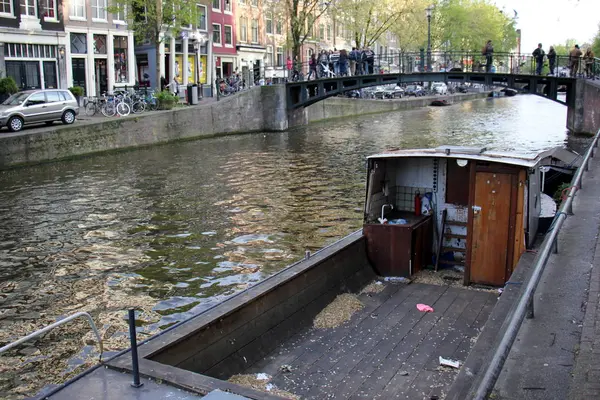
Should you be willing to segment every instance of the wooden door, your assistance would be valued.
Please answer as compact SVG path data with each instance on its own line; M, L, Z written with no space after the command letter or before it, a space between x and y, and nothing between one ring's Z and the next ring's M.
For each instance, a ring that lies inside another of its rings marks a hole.
M498 286L504 285L507 271L507 261L512 261L509 251L512 247L510 243L511 200L513 187L513 174L486 172L475 172L475 179L474 198L472 216L472 241L470 263L470 282Z

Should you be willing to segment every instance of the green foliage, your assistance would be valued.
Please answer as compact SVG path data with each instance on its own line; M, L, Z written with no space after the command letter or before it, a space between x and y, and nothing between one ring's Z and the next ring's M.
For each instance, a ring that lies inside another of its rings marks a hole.
M69 90L74 96L83 96L84 94L84 90L82 87L78 86L73 86L75 87L70 87Z
M561 204L562 200L562 192L566 189L570 187L572 185L568 182L565 182L558 186L558 187L553 196L554 201L559 205Z
M174 102L178 101L178 97L170 91L168 90L162 90L164 91L157 92L155 96L156 96L156 99L160 102L167 102L171 101Z
M599 23L598 30L598 31L593 39L592 46L592 50L594 53L596 58L600 58L600 25Z
M0 79L0 94L6 94L10 95L18 92L18 87L16 83L12 77L6 77Z
M567 39L564 44L553 45L554 48L558 56L565 56L569 54L569 52L573 49L574 45L578 43L575 39Z

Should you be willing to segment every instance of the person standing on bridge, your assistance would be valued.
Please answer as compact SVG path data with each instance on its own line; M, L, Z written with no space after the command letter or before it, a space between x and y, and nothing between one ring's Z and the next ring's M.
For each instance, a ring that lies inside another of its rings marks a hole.
M537 48L534 50L532 54L535 59L536 63L536 75L541 75L542 71L544 56L545 56L545 52L542 47L542 43L539 43Z
M313 80L318 78L317 69L317 63L318 65L317 59L315 53L313 53L309 61L309 73L307 79L308 80L310 80L311 76L314 76Z
M485 70L488 74L491 70L493 62L493 54L494 50L493 48L492 41L490 40L489 39L483 49L482 53L486 58L486 65Z
M550 69L549 75L554 75L554 70L555 68L557 55L555 50L553 46L550 46L547 56L549 63L549 71Z
M585 65L585 74L587 78L593 78L594 76L593 66L594 62L594 54L591 48L592 47L588 47L583 57Z
M570 69L570 76L572 77L576 77L579 68L580 58L583 54L581 50L580 49L578 44L575 44L574 48L570 51L569 55Z

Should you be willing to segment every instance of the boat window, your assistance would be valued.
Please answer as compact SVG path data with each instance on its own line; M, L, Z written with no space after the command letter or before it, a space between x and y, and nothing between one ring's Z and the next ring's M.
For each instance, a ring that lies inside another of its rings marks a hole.
M447 170L446 202L446 203L464 206L468 206L469 196L469 182L470 172L469 163L463 167L459 166L456 159L448 159Z

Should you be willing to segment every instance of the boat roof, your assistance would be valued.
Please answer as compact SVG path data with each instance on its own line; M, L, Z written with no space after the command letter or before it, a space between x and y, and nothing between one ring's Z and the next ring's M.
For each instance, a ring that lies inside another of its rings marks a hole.
M401 158L443 158L458 159L477 160L501 163L527 167L534 167L542 160L553 155L562 148L558 147L536 152L502 151L488 150L484 147L474 147L445 145L434 148L422 149L401 149L386 150L385 152L369 156L368 159Z

